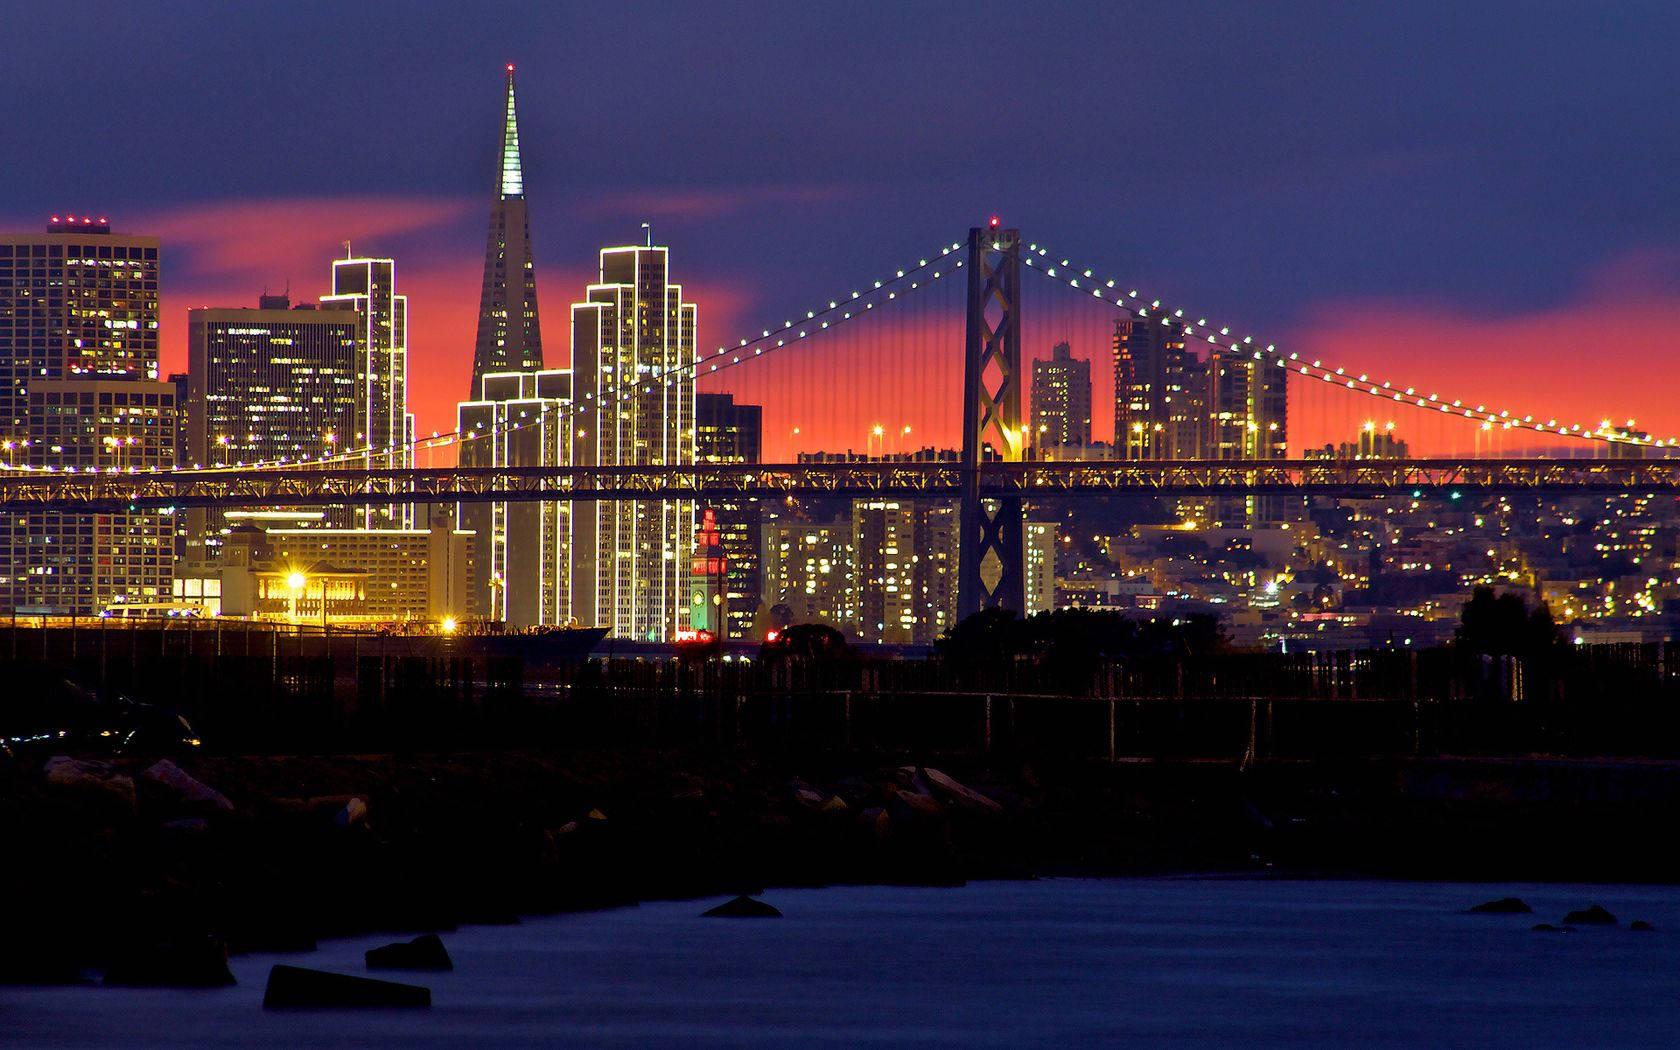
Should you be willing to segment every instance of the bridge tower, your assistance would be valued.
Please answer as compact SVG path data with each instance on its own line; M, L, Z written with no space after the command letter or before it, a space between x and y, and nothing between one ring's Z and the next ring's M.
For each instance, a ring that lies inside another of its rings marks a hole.
M1023 459L1021 400L1022 370L1020 311L1020 237L1017 229L1002 229L994 218L988 226L970 229L967 246L968 281L964 379L961 518L959 542L958 619L993 606L1025 613L1025 588L1022 500L1017 496L981 499L980 466L986 444L1005 462Z

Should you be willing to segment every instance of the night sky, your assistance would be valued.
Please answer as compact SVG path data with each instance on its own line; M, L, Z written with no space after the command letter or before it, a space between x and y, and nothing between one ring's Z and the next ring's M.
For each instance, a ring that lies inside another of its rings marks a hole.
M186 308L251 304L265 287L318 297L341 241L397 260L399 285L411 296L412 403L422 431L448 430L467 379L497 141L502 64L518 63L521 127L549 364L566 362L567 304L580 295L599 246L636 241L648 220L700 310L702 347L731 342L936 249L994 213L1055 252L1285 347L1448 396L1583 422L1634 417L1661 437L1680 431L1672 390L1680 373L1680 112L1674 81L1680 10L1674 3L997 5L337 4L48 4L3 0L0 4L0 227L34 231L54 212L109 214L116 228L165 238L164 369L183 368ZM1342 422L1302 401L1297 443L1341 437ZM1062 321L1082 343L1100 341L1103 321ZM1075 345L1104 371L1106 347Z

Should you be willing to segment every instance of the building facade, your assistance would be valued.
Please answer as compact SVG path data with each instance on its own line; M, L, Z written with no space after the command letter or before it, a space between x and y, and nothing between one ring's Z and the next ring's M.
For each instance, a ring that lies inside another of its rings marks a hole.
M413 467L412 441L413 421L407 410L407 296L396 293L394 260L353 257L332 261L331 293L320 298L322 311L354 321L356 329L356 430L346 439L339 434L341 448L364 450L364 462L371 466L408 469ZM408 527L413 519L412 507L397 505L359 507L355 516L362 527Z
M1050 360L1033 360L1030 396L1030 422L1037 449L1075 446L1086 446L1091 443L1092 387L1089 360L1072 358L1070 344L1062 342L1055 345Z
M274 563L311 580L321 567L329 566L365 573L365 604L361 615L370 620L395 623L456 621L465 617L473 534L439 525L427 530L268 529L267 536Z
M158 381L160 251L157 238L115 234L104 218L55 216L44 234L0 235L0 437L8 464L78 471L166 469L174 463L176 435L175 386ZM93 515L15 514L0 520L0 610L25 614L90 615L112 604L168 600L175 552L173 516L155 513L116 513Z
M850 635L855 634L857 611L853 546L854 525L849 519L823 523L788 521L768 522L764 528L763 560L765 598L774 615L779 608L788 623L823 623Z
M468 589L467 614L519 627L582 622L573 606L573 554L571 527L574 505L568 501L499 501L460 504L455 518L477 537ZM459 461L463 466L565 466L571 464L576 431L588 427L575 417L571 370L490 374L482 377L478 399L458 405Z
M729 639L750 639L762 602L760 551L762 544L762 508L756 499L722 498L709 501L717 537L726 559L724 628ZM695 402L696 462L701 463L760 463L762 458L762 406L737 404L732 393L697 393Z
M1023 541L1026 582L1026 616L1056 609L1056 588L1055 559L1058 530L1056 522L1028 521L1024 523Z
M364 401L359 374L358 321L339 310L319 310L309 303L293 308L287 296L262 295L256 308L201 308L188 311L188 373L182 462L189 465L222 466L263 461L316 459L355 446L359 410ZM185 512L185 557L189 560L212 559L227 523L204 509ZM336 507L326 518L343 527L350 524L351 511Z
M682 300L682 286L670 280L668 248L632 246L603 249L599 259L599 279L572 308L572 345L577 424L574 430L574 461L580 465L693 465L695 456L694 385L696 306ZM571 511L570 571L572 616L585 625L606 625L613 636L668 642L688 628L690 599L689 579L696 513L693 500L575 502Z

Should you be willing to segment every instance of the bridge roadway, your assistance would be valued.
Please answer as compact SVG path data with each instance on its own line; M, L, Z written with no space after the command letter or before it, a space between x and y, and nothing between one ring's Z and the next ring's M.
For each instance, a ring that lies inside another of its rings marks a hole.
M959 498L962 472L955 462L856 462L849 463L611 467L464 467L403 470L303 466L189 470L149 473L77 473L14 469L0 470L0 512L107 513L168 508L356 505L572 499L593 500L822 497ZM1208 495L1258 493L1360 497L1415 490L1429 492L1573 494L1680 493L1680 458L1672 459L1438 459L1334 461L1069 461L987 462L980 467L982 493L995 496Z

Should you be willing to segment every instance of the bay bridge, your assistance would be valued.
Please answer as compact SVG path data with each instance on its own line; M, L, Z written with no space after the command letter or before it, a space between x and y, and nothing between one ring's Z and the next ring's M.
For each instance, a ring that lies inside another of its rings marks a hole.
M460 431L417 440L411 448L354 449L310 459L147 471L0 469L0 511L91 514L182 509L502 502L821 497L946 499L960 502L958 597L964 614L991 605L1021 606L1023 505L1050 497L1299 495L1350 498L1392 494L1680 494L1680 458L1667 458L1675 444L1606 420L1575 424L1443 396L1268 344L1055 257L994 220L932 254L789 319L661 372L640 375L619 397L681 383L731 382L796 358L817 372L762 399L768 405L792 388L817 419L837 414L834 403L850 395L852 417L896 411L909 420L946 390L940 409L960 408L960 425L942 429L917 416L894 432L944 435L958 450L949 458L887 454L886 427L871 428L880 452L763 463L650 462L625 465L482 466L462 449L503 440L511 430L560 422L563 434L609 412L609 405L571 404L564 419L524 420L490 432ZM1256 373L1286 380L1292 418L1311 397L1355 402L1469 436L1467 454L1413 458L1299 457L1293 445L1239 432L1210 459L1163 454L1155 444L1125 442L1119 363L1115 366L1114 450L1105 458L1040 456L1021 402L1032 357L1023 350L1025 275L1037 275L1036 288L1055 288L1049 336L1093 321L1073 319L1071 302L1104 327L1118 319L1170 327L1176 337ZM864 360L839 369L798 348L819 344L840 330L863 331ZM965 286L960 318L907 308L939 283ZM859 321L896 312L900 335ZM782 407L793 438L801 434L797 405ZM1547 441L1587 451L1592 458L1559 456Z

